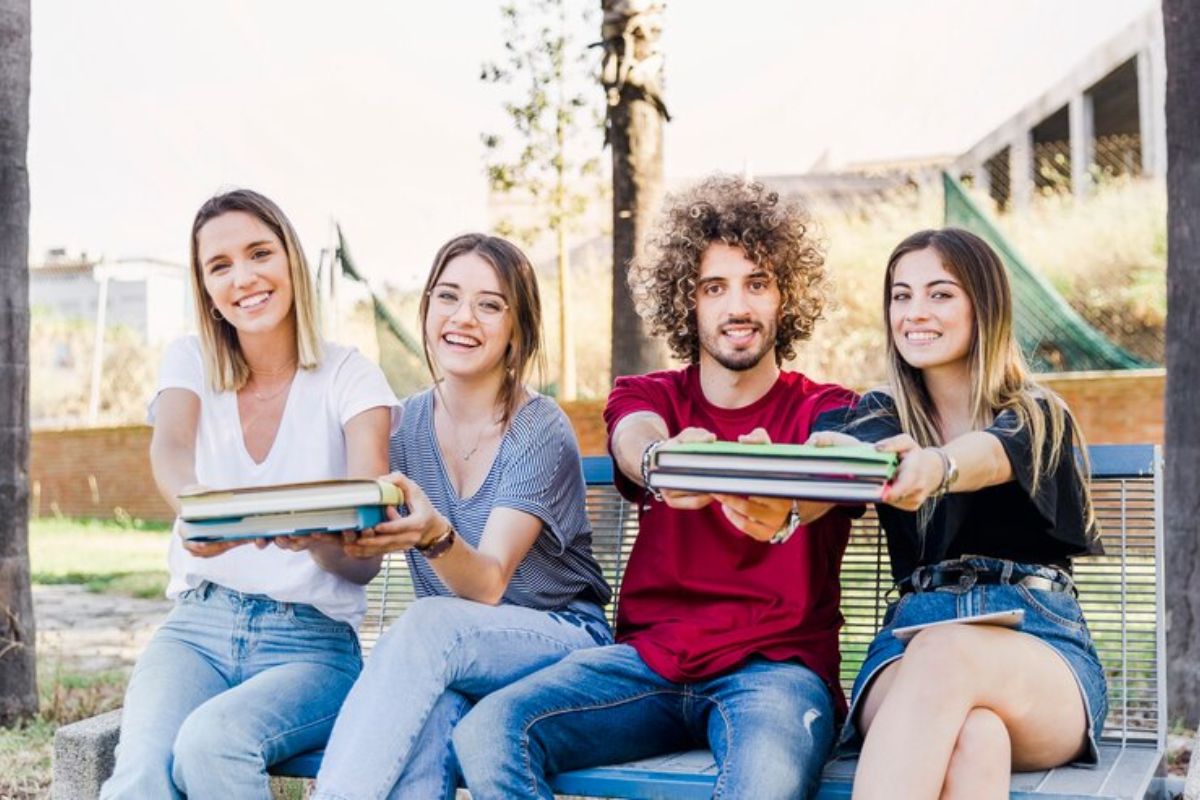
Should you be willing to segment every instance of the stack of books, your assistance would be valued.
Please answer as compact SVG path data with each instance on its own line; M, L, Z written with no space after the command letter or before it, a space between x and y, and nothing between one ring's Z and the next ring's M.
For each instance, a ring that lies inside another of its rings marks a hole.
M820 447L790 444L745 444L725 442L705 443L663 445L654 453L648 474L650 488L749 496L767 496L849 503L876 502L881 500L883 487L895 472L898 460L894 453L882 453L869 446Z
M184 539L199 542L358 530L371 527L385 520L385 507L399 505L403 500L401 491L392 483L381 480L330 480L323 481L208 491L180 496L180 530Z

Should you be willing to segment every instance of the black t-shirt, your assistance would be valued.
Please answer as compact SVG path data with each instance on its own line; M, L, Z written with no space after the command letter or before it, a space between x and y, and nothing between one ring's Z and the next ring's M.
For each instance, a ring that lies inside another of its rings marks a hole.
M887 538L893 576L898 581L910 575L916 567L966 555L974 555L1069 568L1072 556L1102 552L1098 543L1085 528L1086 518L1078 476L1072 460L1074 451L1070 428L1064 431L1060 459L1044 469L1035 492L1030 429L1020 426L1016 413L1007 409L997 414L992 425L984 429L998 438L1012 467L1012 481L970 492L946 494L938 502L922 536L918 528L918 514L879 503L876 509ZM865 442L875 442L902 433L893 398L882 392L869 392L848 416L842 431Z

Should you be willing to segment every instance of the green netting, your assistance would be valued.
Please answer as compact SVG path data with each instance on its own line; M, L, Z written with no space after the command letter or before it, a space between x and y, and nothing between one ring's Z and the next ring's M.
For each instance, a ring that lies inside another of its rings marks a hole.
M345 276L361 283L368 292L372 302L380 365L393 391L400 397L405 397L429 384L430 378L424 362L424 356L420 344L405 330L355 267L344 236L339 226L337 230L338 237L337 262Z
M986 239L1001 257L1007 268L1013 292L1014 321L1018 342L1034 370L1041 372L1129 369L1154 366L1113 343L1081 317L1048 282L1020 257L1008 241L966 193L956 179L943 171L945 205L944 224L966 229Z

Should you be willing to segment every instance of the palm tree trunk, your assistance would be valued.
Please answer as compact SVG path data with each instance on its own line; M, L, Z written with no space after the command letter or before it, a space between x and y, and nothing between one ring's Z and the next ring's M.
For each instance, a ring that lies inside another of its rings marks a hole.
M35 635L28 554L28 336L29 332L28 255L29 188L26 161L28 133L31 47L29 0L0 0L0 725L6 725L37 712L35 669Z
M1194 728L1200 718L1200 493L1195 490L1200 477L1200 419L1195 400L1195 388L1200 385L1200 310L1196 298L1200 293L1200 105L1196 101L1200 94L1200 7L1192 0L1163 0L1163 10L1167 72L1166 115L1168 142L1168 251L1166 341L1167 380L1165 450L1165 521L1167 626L1169 717Z
M661 202L663 187L663 122L670 119L661 98L662 62L658 48L662 25L663 3L652 0L602 0L603 17L602 32L605 51L602 79L608 94L607 137L612 150L613 212L613 270L612 377L646 372L663 367L668 362L664 345L648 336L625 282L628 263L641 254L643 241Z

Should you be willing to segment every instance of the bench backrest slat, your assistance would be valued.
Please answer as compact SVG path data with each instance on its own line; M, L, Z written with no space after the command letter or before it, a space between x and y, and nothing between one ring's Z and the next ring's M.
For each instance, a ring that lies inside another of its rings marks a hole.
M1166 743L1165 702L1162 566L1161 453L1153 445L1097 445L1089 449L1092 466L1092 490L1106 556L1076 560L1075 578L1096 647L1109 678L1109 711L1104 734L1109 741ZM891 583L886 548L873 509L855 522L841 571L843 616L841 680L848 692L872 637L881 625ZM612 485L612 463L607 457L584 458L594 554L616 592L637 532L637 509L622 499ZM412 583L402 554L387 556L379 577L368 587L368 615L361 632L366 650L413 599ZM609 609L610 619L615 619L615 602Z

